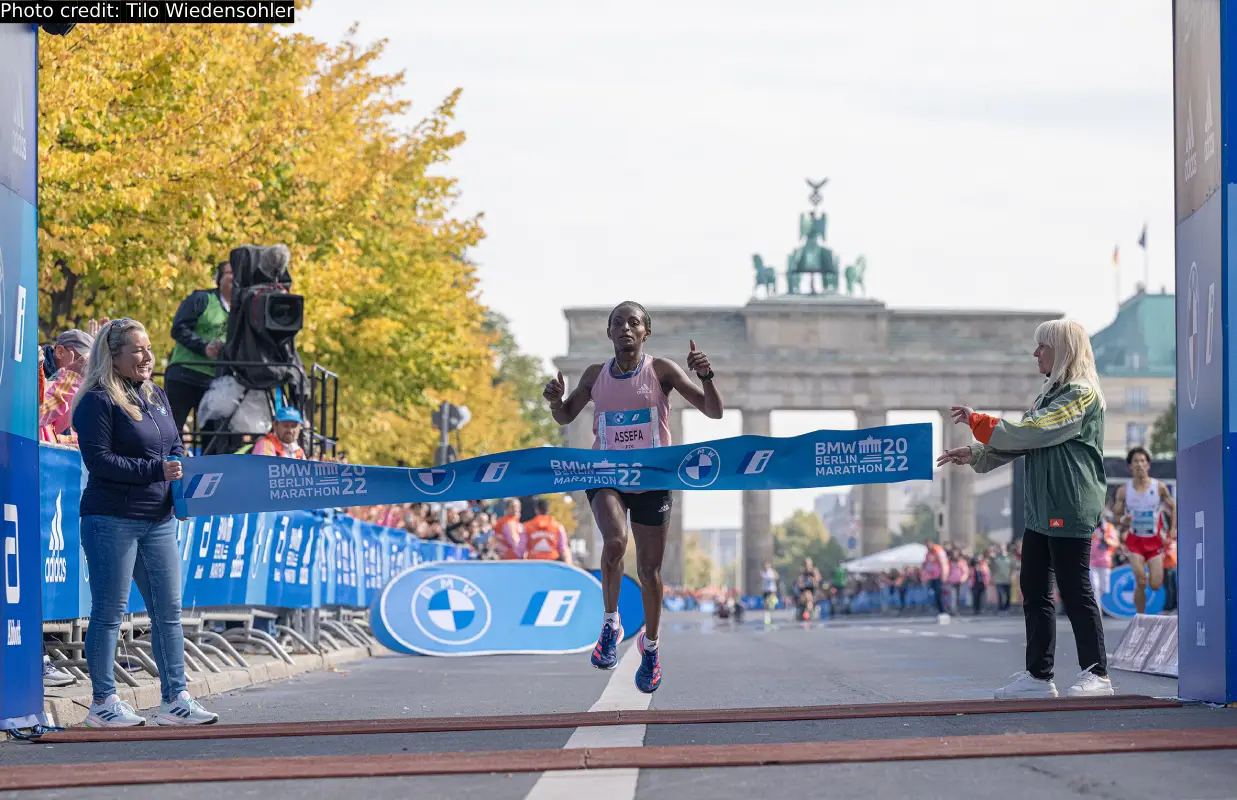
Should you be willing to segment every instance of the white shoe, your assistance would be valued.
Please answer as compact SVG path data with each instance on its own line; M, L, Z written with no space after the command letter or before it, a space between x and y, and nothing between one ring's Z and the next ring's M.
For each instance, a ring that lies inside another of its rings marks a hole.
M1042 680L1034 678L1027 670L1012 676L1012 682L995 692L995 700L1022 698L1054 698L1058 696L1058 691L1052 680Z
M78 681L73 675L54 666L49 657L45 655L43 659L42 680L45 687L53 688L66 687L74 684Z
M937 620L938 624L942 625L946 625L951 623L951 616L947 613L938 614Z
M1075 683L1067 689L1067 697L1088 697L1111 696L1115 694L1110 678L1098 676L1088 670L1079 674Z
M145 725L146 719L137 714L133 708L113 694L102 703L97 704L92 702L89 712L85 720L86 727L96 728L119 727L136 727Z
M182 691L175 702L162 704L154 719L156 724L172 726L181 725L206 725L215 723L218 719L218 715L206 709L186 691Z

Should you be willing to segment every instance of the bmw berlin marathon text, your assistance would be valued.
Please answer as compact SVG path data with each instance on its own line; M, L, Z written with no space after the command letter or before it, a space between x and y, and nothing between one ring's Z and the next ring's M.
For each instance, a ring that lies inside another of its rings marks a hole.
M815 447L815 475L828 477L878 473L895 473L908 471L908 443L906 438L885 438L870 437L856 442L816 442Z

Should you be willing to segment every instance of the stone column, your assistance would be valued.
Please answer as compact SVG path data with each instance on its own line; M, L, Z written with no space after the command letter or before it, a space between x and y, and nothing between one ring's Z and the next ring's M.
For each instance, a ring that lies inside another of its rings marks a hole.
M859 485L860 513L860 555L866 555L876 553L889 548L891 544L891 534L889 528L889 488L886 483ZM859 429L880 427L887 424L887 413L885 409L869 409L856 411L857 422Z
M743 552L742 591L749 594L757 592L761 585L760 573L765 560L771 560L773 556L773 540L771 526L771 494L767 491L742 491L743 524ZM742 435L771 436L770 410L742 409Z
M579 565L586 569L595 569L600 567L600 537L597 531L588 500L584 491L576 491L571 493L576 524L575 537L585 542L586 552ZM592 428L592 410L590 404L567 428L566 435L567 447L579 449L591 449L593 439Z
M684 568L683 531L683 492L673 492L672 512L663 559L662 578L665 585L679 585L683 584ZM669 423L672 444L683 444L684 440L682 417L683 413L681 409L671 409Z
M946 506L945 529L940 536L942 540L964 547L973 547L975 540L975 508L974 485L975 473L969 466L946 466L944 474ZM966 425L953 423L949 410L941 411L942 416L944 449L950 449L970 444L974 441L970 430Z

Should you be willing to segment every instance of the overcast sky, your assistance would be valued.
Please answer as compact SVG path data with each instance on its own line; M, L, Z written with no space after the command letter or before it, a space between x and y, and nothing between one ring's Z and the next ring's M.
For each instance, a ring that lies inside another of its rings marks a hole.
M297 31L337 41L355 21L359 42L390 39L380 69L406 72L406 94L421 117L456 87L464 89L457 122L469 138L446 169L460 180L460 214L484 212L487 240L476 250L484 301L510 318L520 346L548 361L566 350L566 328L560 308L637 299L646 304L742 305L751 295L753 252L781 268L796 242L798 213L807 207L804 177L830 178L824 192L831 245L847 263L866 254L869 293L892 307L1049 309L1075 316L1094 332L1112 319L1117 301L1112 252L1120 244L1124 295L1144 276L1138 233L1148 221L1151 287L1172 289L1173 130L1171 0L1043 0L1035 4L961 0L812 0L609 3L385 0L319 0L297 23ZM739 498L720 493L687 493L687 527L738 527ZM854 425L853 414L774 415L775 436ZM689 441L739 434L739 417L728 413L721 422L690 415L685 424ZM775 494L775 520L809 504L813 492ZM928 420L926 415L902 415L893 422Z

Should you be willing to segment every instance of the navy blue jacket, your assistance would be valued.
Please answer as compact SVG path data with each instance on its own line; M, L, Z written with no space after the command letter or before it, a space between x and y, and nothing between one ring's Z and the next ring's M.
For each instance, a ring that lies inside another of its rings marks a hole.
M163 463L170 456L184 456L183 444L170 412L170 404L162 388L155 386L154 403L148 403L143 393L134 386L128 384L142 411L142 421L135 421L98 386L83 394L73 414L73 426L77 432L81 455L88 474L88 482L80 501L80 516L97 515L157 521L166 520L172 516L171 483L164 480Z

